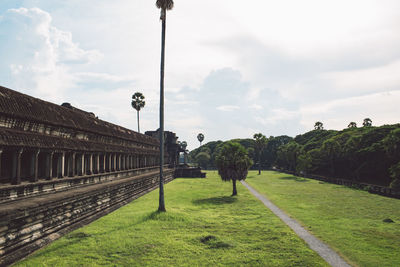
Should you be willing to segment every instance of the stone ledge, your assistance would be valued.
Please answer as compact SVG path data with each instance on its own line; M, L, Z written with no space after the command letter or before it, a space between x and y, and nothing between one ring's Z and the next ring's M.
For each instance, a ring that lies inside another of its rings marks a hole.
M158 186L158 172L152 172L137 176L70 190L45 196L41 196L9 203L4 203L0 205L2 221L0 227L0 266L6 266L28 255L34 251L48 244L52 241L71 231L91 222L143 195L157 188ZM173 179L173 170L165 170L165 182L167 183ZM3 209L7 204L14 207Z
M80 176L74 177L54 178L51 180L43 180L32 183L28 182L18 185L6 185L0 186L0 203L4 202L13 201L23 198L52 193L59 191L70 190L68 189L90 185L97 183L101 183L133 176L157 170L160 168L158 167L151 167L111 172Z

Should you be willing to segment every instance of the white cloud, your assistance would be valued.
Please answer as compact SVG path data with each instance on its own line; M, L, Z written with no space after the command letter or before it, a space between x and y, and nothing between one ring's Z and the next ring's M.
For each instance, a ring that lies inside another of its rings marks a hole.
M85 64L92 63L95 59L99 59L100 53L93 50L87 51L80 48L79 45L73 42L71 33L60 30L53 26L50 14L38 8L20 8L16 9L9 9L5 15L0 28L8 33L9 40L1 47L9 52L2 63L2 68L9 72L11 76L11 86L42 98L53 101L61 102L67 90L74 88L77 78L71 73L70 67L64 63L76 63Z
M355 121L360 125L364 118L368 117L372 119L374 125L391 124L399 122L398 114L400 114L400 90L390 91L380 93L375 93L367 95L347 98L343 99L323 102L322 103L305 106L300 109L301 119L302 125L307 129L311 129L316 121L322 121L326 129L342 129L346 127L350 121Z
M400 88L400 60L381 66L356 70L344 71L330 72L322 74L322 78L332 85L331 86L337 90L343 90L347 92L350 90L354 92L355 91L358 93L362 92L381 91L386 91L395 89Z
M398 102L400 54L400 2L396 0L356 0L352 1L286 0L279 1L253 0L247 5L235 0L226 5L225 1L204 0L200 5L192 0L179 2L168 14L165 75L165 129L174 130L181 139L188 141L189 147L198 145L196 137L201 130L208 141L238 137L251 137L254 132L261 132L267 135L295 135L312 128L316 120L322 120L327 128L346 127L350 120L358 121L370 116L374 124L395 122L399 109L390 100ZM136 115L130 106L131 95L138 90L146 96L146 106L141 112L142 130L155 130L158 126L160 43L160 30L159 11L147 0L82 1L46 0L23 0L23 8L19 8L18 2L0 5L0 80L3 85L48 100L59 102L67 101L78 107L95 112L99 117L136 130ZM379 94L388 90L393 97L384 97ZM15 7L7 12L8 7Z
M216 109L222 111L226 112L230 112L240 109L240 107L239 106L231 105L224 105L216 107Z

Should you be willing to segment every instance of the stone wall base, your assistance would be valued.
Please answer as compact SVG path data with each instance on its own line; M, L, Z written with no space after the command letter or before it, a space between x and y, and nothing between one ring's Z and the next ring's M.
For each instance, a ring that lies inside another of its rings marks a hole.
M132 177L73 189L66 191L43 196L32 197L28 199L0 204L0 266L7 266L27 256L34 251L48 244L69 232L89 223L113 211L139 197L157 188L159 184L159 171L155 171ZM164 174L165 184L174 179L173 178L174 169L166 169Z

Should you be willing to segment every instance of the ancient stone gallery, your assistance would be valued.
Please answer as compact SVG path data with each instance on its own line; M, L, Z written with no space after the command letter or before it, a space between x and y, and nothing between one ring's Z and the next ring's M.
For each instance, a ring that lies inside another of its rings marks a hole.
M159 180L159 142L156 138L135 132L99 119L92 113L75 108L68 103L56 105L0 86L0 243L0 265L7 265L64 234L103 215L156 188ZM164 177L167 182L173 179L173 172L179 150L175 133L168 132L169 140L166 144L167 152L164 160L166 164Z

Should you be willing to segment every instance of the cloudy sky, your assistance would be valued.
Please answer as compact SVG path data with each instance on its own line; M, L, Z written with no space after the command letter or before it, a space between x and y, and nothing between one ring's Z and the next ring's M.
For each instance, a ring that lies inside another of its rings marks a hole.
M326 129L344 129L351 120L360 125L365 117L371 118L374 125L398 123L400 111L400 0L279 0L217 0L175 0L175 8L167 14L166 96L165 129L176 132L181 141L187 140L190 150L198 146L196 136L201 131L205 136L205 141L252 137L254 133L261 132L267 136L286 135L294 136L312 129L315 121L322 121ZM146 106L141 112L141 131L158 129L160 44L161 22L153 0L0 0L0 85L59 104L69 102L74 106L94 113L101 119L137 130L136 113L130 105L132 93L139 91L146 96Z

